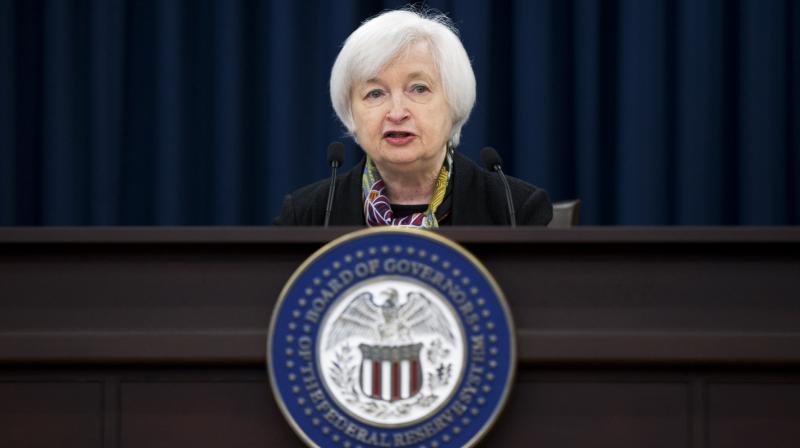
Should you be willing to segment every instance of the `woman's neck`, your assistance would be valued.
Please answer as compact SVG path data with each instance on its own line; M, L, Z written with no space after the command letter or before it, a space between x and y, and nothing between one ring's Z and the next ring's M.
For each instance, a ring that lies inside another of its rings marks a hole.
M376 165L386 186L386 194L389 199L390 203L408 205L427 204L431 201L438 176L444 161L445 154L443 153L441 159L422 170L417 170L411 173L394 171L389 167L381 167Z

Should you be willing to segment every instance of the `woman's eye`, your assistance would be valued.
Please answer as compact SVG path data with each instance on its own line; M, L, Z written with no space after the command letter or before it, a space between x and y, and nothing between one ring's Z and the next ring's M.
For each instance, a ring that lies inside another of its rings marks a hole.
M376 99L380 98L383 94L383 92L379 89L373 89L367 93L366 98L371 99Z
M427 86L419 84L412 86L412 91L419 94L428 92L429 90Z

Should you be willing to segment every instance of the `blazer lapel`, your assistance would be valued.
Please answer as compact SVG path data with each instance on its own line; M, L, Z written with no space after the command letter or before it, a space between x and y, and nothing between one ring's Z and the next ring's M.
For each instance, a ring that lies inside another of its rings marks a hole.
M484 180L478 167L470 160L458 152L454 152L453 199L453 206L451 211L452 225L492 225L493 223L487 204Z

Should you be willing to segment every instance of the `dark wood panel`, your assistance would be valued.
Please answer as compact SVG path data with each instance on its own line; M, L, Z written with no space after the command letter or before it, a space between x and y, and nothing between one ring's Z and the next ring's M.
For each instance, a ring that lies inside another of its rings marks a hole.
M689 446L693 447L792 446L800 437L800 295L796 273L800 264L800 229L586 229L571 231L480 229L442 229L480 257L504 288L517 322L520 369L510 403L483 446ZM266 326L278 293L295 267L325 242L351 229L153 229L0 229L0 446L107 446L299 446L299 442L279 412L268 389L265 370Z
M748 368L679 368L668 366L643 368L549 367L526 366L519 370L509 404L481 446L635 447L646 446L693 447L794 446L800 414L800 371L796 368ZM103 446L107 447L174 446L211 447L224 446L301 446L271 398L264 368L178 367L69 369L61 367L30 367L0 369L0 429L13 446ZM100 416L104 411L106 424L104 429ZM43 425L53 430L39 431ZM106 444L99 441L104 432Z
M0 446L15 447L102 447L104 438L104 391L103 384L99 382L50 382L28 381L5 381L0 378Z
M520 331L520 353L524 362L759 363L800 363L800 305L796 274L800 261L800 229L593 229L553 232L536 229L448 229L441 232L457 238L480 257L504 288ZM295 267L319 246L347 229L0 229L0 363L38 362L141 363L263 363L266 325L280 289Z
M154 448L193 447L278 447L303 446L286 423L273 400L266 381L246 382L212 381L176 382L122 382L120 386L120 440L122 448L150 447Z
M522 380L516 384L510 401L499 423L486 439L485 446L516 446L576 448L597 447L621 448L632 447L655 447L674 448L690 446L689 425L690 414L688 386L684 383L651 383L640 380L635 382L551 382Z
M717 383L708 385L709 448L744 448L759 447L782 448L796 448L800 443L800 383L796 377L793 383L779 383L759 382L724 384Z
M0 254L0 278L6 299L2 305L5 312L0 314L0 327L4 332L57 331L180 330L265 328L270 310L286 280L307 254L281 254L270 251L258 254L208 250L199 253L189 248L170 252L156 246L145 250L137 247L119 248L112 253L105 253L108 248L85 247L78 252L54 248L46 253Z
M519 330L518 334L519 346L518 358L521 363L530 365L571 364L592 364L702 365L706 364L723 365L770 365L779 366L800 363L800 337L794 332L779 333L676 331L594 331L569 330L541 331Z
M618 330L652 332L676 330L687 332L693 331L780 332L797 331L800 320L800 307L797 274L800 270L800 256L784 256L754 253L731 255L715 253L713 248L706 248L706 253L696 253L688 247L685 252L661 251L656 247L643 247L641 251L627 253L582 251L568 254L555 253L542 249L537 255L497 253L483 255L483 259L507 294L519 328L545 330L566 328L587 331Z

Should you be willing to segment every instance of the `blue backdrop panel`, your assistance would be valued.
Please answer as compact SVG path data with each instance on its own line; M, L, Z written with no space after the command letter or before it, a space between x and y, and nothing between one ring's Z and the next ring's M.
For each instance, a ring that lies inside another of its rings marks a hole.
M328 175L323 151L332 139L346 141L346 168L362 156L335 118L328 97L329 70L344 39L363 20L383 10L405 5L398 1L324 0L298 2L243 0L0 0L0 225L269 225L287 192ZM477 161L480 148L489 144L499 150L511 174L548 189L554 199L582 198L582 224L672 225L798 224L800 215L800 4L792 0L497 0L454 0L426 2L453 17L472 60L478 82L478 101L463 134L461 150Z

